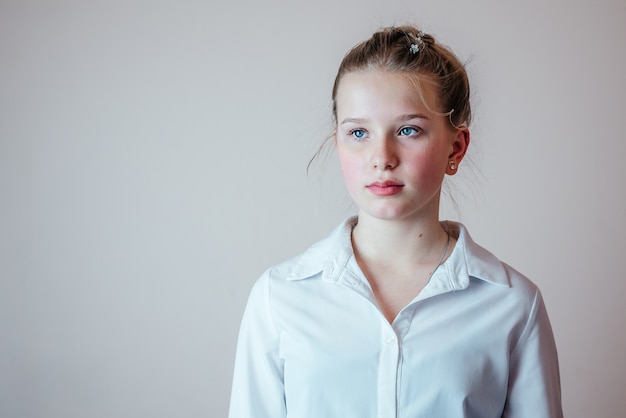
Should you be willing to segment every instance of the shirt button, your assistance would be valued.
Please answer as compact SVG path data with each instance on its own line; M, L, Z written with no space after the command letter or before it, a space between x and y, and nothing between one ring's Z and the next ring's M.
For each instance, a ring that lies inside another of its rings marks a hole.
M386 343L390 345L395 343L395 337L391 336L393 337L389 337L386 341Z

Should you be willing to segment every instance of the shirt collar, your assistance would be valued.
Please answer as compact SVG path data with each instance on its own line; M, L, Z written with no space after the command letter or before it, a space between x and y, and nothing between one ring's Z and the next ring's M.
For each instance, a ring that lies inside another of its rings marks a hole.
M460 290L468 287L470 278L475 278L494 284L510 287L508 276L503 264L496 256L474 242L466 229L460 222L445 221L441 224L453 237L457 238L457 242L449 258L436 271L431 281L445 282L454 290ZM294 259L289 263L290 267L286 273L286 279L291 281L307 279L321 273L323 279L336 282L339 278L353 255L351 239L351 232L357 221L356 216L347 219L341 224L327 237L312 246L302 254Z
M287 280L302 280L313 276L323 272L323 279L336 278L343 270L353 254L351 239L351 233L353 228L357 222L357 217L351 217L342 222L335 230L324 239L315 244L294 260L295 263L287 275Z
M450 256L440 268L439 274L445 273L448 277L454 287L466 288L469 283L469 278L474 278L494 284L510 287L510 283L507 272L504 265L497 257L487 250L474 242L466 228L461 223L450 221L443 221L442 225L447 232L458 240Z

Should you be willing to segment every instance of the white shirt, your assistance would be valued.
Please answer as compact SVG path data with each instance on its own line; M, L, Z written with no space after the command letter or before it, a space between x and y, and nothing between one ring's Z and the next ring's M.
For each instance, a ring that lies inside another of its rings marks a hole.
M267 270L253 287L242 321L237 351L229 418L397 418L515 417L524 418L562 417L559 370L555 345L550 324L539 290L533 283L474 242L461 224L450 222L442 224L458 240L449 258L436 271L418 296L402 310L391 325L378 308L370 286L355 260L350 237L356 218L346 221L329 236L299 256Z

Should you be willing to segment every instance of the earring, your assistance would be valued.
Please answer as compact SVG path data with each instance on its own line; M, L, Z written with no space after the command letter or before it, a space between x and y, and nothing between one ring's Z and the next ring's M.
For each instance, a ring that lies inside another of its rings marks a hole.
M449 163L450 167L451 170L455 171L457 168L456 163L454 161L450 161Z

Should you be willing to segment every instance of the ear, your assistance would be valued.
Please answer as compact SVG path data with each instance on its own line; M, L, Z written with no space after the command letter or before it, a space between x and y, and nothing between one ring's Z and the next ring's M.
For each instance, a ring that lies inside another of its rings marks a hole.
M469 129L465 126L461 126L455 130L452 139L452 151L448 158L448 165L446 173L453 176L456 172L468 149L470 141L470 134Z

